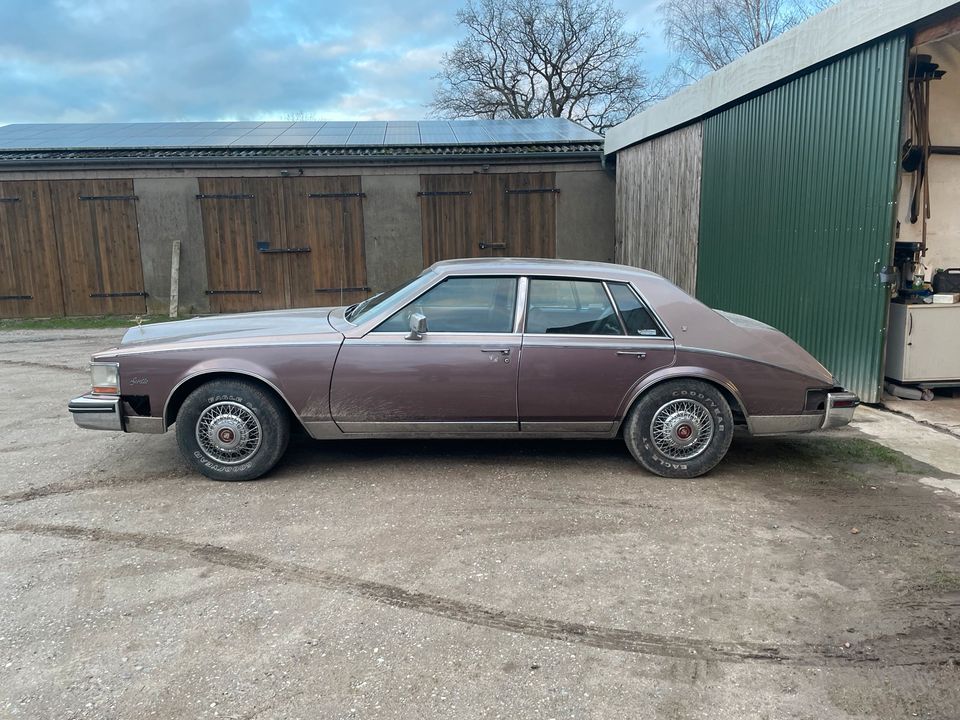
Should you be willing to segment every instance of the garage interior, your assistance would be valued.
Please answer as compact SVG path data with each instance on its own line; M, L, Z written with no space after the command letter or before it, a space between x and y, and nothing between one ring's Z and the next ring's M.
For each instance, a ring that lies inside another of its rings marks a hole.
M956 121L960 114L960 21L954 20L917 33L910 53L905 100L906 107L900 168L894 267L897 278L896 292L891 301L887 335L884 404L917 419L933 422L960 434L960 127Z
M613 170L603 164L602 138L568 120L551 118L538 120L386 122L170 123L13 125L0 128L0 318L142 314L236 312L348 304L390 288L439 260L464 257L518 256L613 260Z

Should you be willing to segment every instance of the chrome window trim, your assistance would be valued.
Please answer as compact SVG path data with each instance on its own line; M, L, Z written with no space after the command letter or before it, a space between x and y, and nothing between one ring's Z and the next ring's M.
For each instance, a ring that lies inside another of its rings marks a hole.
M526 317L526 311L528 292L529 278L525 276L518 277L518 283L516 299L514 328L513 332L516 334L523 334Z
M593 339L602 338L611 340L608 347L625 346L624 341L630 341L629 347L634 348L642 348L646 347L642 343L649 342L656 343L648 347L651 349L659 349L663 342L672 343L672 338L657 336L602 335L589 334L533 333L524 333L524 338L548 338ZM640 345L636 342L641 341Z
M603 279L602 284L612 308L613 308L621 328L622 335L629 336L624 319L623 319L622 314L608 286L608 281L604 280Z

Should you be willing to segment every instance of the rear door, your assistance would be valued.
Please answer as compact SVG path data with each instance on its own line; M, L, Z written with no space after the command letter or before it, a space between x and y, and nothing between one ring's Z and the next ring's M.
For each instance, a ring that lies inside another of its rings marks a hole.
M622 402L647 374L674 362L674 341L628 284L579 279L551 278L530 278L529 284L518 388L518 403L521 431L538 432L607 432L611 430Z

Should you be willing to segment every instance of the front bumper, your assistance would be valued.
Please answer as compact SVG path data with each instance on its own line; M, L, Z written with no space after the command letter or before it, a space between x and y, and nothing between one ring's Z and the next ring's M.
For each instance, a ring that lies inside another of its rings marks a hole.
M84 395L71 400L68 405L68 409L77 425L82 428L99 430L120 431L124 429L119 396L95 395Z
M827 393L825 405L825 412L820 429L827 429L839 427L846 425L852 420L856 408L860 403L858 396L853 393L845 392Z

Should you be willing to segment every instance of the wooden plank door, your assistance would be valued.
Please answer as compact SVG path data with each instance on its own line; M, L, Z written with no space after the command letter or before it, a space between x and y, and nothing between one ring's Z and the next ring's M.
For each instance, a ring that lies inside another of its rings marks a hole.
M136 314L146 312L145 298L133 181L126 179L102 179L98 180L61 180L48 183L60 261L64 308L66 315Z
M502 254L517 257L556 258L556 205L558 190L555 185L555 172L538 173L513 173L496 175L497 186L494 198L492 219L497 224L496 234L498 244L503 246Z
M286 275L291 307L308 307L329 305L350 304L366 298L369 293L366 274L361 180L359 176L338 177L304 177L287 179L284 183L284 205L286 237Z
M242 178L200 178L198 200L200 204L207 263L208 285L206 292L209 296L211 311L216 313L263 310L263 291L257 269L255 235L256 226L254 196L245 190Z
M242 184L243 192L253 196L254 247L252 255L255 271L261 291L261 308L267 310L291 307L289 291L286 282L286 257L282 251L287 245L283 204L283 190L284 178L244 178Z
M420 175L421 190L418 194L420 201L424 265L429 265L437 261L456 258L481 257L490 243L489 232L489 223L484 224L485 208L487 201L486 176L472 174L468 175Z
M27 317L60 316L64 315L60 268L49 193L46 183L38 181L0 182L0 317Z

